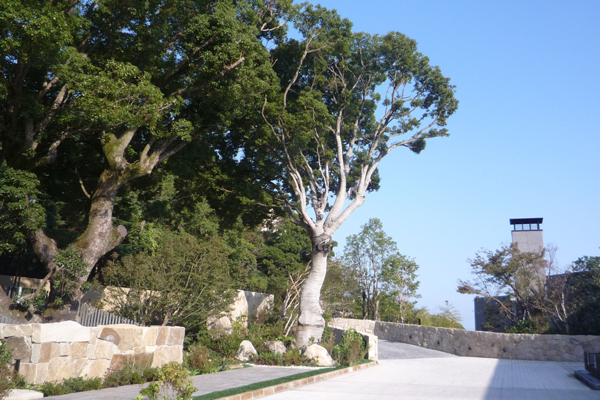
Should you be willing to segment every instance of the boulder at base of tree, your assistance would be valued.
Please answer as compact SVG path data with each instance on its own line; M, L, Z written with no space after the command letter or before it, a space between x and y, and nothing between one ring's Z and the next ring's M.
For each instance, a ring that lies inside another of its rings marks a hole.
M236 359L240 360L241 361L249 361L252 356L254 356L258 355L258 354L253 345L250 341L246 340L242 341L236 354Z
M304 356L315 360L318 366L334 366L334 361L325 348L321 346L316 344L311 344L313 345L308 346L305 352L304 351Z

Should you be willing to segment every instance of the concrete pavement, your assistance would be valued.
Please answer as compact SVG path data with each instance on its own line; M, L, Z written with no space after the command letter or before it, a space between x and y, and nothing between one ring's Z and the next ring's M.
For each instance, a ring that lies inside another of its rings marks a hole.
M600 400L600 393L592 390L572 376L575 369L583 369L583 363L546 362L538 361L504 360L484 358L460 357L404 344L379 341L381 358L379 366L355 372L267 397L270 400L320 399L335 400L391 399L422 400L452 399L489 400ZM402 356L403 360L390 358Z
M287 376L302 373L316 368L296 368L262 367L255 367L238 369L211 374L199 375L192 378L193 384L198 390L193 394L195 396L247 385L258 382L275 379ZM141 385L130 385L121 387L104 389L95 391L82 392L50 397L55 400L130 400L140 395Z
M379 340L380 365L265 397L270 400L318 399L337 400L390 399L425 400L450 399L492 400L600 400L600 392L591 390L572 375L575 369L584 369L583 363L506 360L483 358L461 357L405 344ZM310 368L253 367L194 377L194 384L198 390L195 395L203 394L304 372ZM109 400L132 399L139 394L140 385L130 386L52 397L57 400Z

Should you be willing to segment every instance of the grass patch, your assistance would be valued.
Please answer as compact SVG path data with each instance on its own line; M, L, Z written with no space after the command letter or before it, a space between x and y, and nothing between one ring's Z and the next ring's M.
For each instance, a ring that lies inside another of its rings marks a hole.
M269 380L235 388L224 390L193 397L194 400L213 400L246 392L293 381L338 370L349 367L345 365L336 367L319 369L276 379ZM372 360L364 360L358 364L369 362Z

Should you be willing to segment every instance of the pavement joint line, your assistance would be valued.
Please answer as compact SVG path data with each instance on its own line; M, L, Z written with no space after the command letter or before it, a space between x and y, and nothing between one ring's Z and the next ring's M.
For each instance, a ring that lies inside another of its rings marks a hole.
M373 361L366 363L338 370L312 376L307 378L303 378L292 381L263 388L241 393L216 399L217 400L246 400L255 399L281 392L294 388L314 383L352 372L364 369L378 365L378 361Z

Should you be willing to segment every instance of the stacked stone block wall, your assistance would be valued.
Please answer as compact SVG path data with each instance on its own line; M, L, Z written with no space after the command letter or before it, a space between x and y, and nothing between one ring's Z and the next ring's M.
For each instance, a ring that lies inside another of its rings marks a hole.
M400 342L441 351L461 356L544 361L581 361L583 357L583 352L600 352L600 336L584 335L549 335L527 334L510 334L463 330L384 322L336 318L331 321L330 326L343 329L353 328L359 331L376 335L379 339Z
M55 382L74 377L103 377L109 372L123 369L126 365L158 367L173 361L183 362L183 344L185 327L141 327L130 325L115 325L92 327L84 327L72 320L58 323L12 325L0 323L0 338L4 339L12 352L13 362L18 359L20 363L19 371L29 383Z

